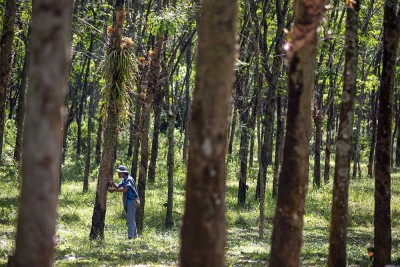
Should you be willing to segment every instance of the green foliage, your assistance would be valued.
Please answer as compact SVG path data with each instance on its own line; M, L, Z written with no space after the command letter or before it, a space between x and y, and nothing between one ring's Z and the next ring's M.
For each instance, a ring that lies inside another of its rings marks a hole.
M137 62L131 50L132 42L131 38L123 37L121 45L108 51L101 65L106 83L101 92L101 96L103 100L101 110L101 115L104 119L106 115L106 109L105 105L113 104L112 109L119 109L121 113L122 121L125 121L130 113L130 108L132 105L130 94L132 90L130 85L134 80L134 75L137 70Z

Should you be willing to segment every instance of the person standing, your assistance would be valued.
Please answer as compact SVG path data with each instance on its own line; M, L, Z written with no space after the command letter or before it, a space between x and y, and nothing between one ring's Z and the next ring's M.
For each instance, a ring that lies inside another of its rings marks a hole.
M118 176L123 180L118 184L114 183L113 181L109 181L108 192L123 192L123 201L124 209L126 213L126 224L128 228L128 239L137 238L137 232L135 215L136 213L136 209L140 204L139 196L135 181L131 175L130 177L127 167L121 164L115 171L118 172Z

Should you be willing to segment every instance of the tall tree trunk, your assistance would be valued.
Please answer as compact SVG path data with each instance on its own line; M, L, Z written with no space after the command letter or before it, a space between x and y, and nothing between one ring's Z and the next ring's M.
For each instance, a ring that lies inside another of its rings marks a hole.
M228 158L231 154L232 156L233 147L233 143L235 138L235 134L237 121L237 112L235 107L231 108L233 109L231 123L229 138L228 149Z
M391 262L391 172L390 172L392 120L392 112L394 85L396 74L396 64L400 33L400 13L398 0L386 0L384 5L383 40L383 69L380 84L378 118L377 137L375 160L375 198L374 221L374 267L382 267Z
M26 114L24 130L22 162L22 186L17 227L15 256L13 266L53 266L54 254L54 238L57 219L57 200L61 145L62 110L66 89L67 73L71 47L70 43L72 12L73 1L51 1L37 0L32 3L32 37L30 41L30 51L31 49Z
M188 133L189 131L189 123L191 106L190 89L190 80L192 68L192 50L191 43L190 41L186 50L186 67L187 71L185 77L185 109L186 107L184 119L185 127L185 133L183 147L183 151L182 153L184 162L187 162L188 143L189 137Z
M189 156L187 177L185 210L181 232L180 266L224 266L225 232L225 215L226 143L231 102L231 93L234 75L237 5L237 0L202 0L202 14L199 27L199 45L197 61L196 86L193 95L193 101L190 126L189 143Z
M119 100L122 96L119 93L124 86L123 81L119 80L117 73L121 71L120 69L114 69L115 74L110 78L109 99L107 105L107 117L105 123L103 150L100 163L96 194L92 218L92 222L90 234L90 239L104 239L104 232L106 209L107 185L108 182L113 175L112 171L115 161L116 148L118 135L118 119L121 111L119 105L118 107ZM125 15L125 0L116 0L114 8L113 27L112 25L113 31L110 32L107 54L109 54L122 48L121 45L123 26ZM119 90L115 89L117 88L122 88Z
M154 122L153 133L151 153L148 176L150 183L154 183L155 179L156 171L156 162L157 162L159 146L158 147L159 141L159 137L161 122L161 115L164 96L163 87L162 85L158 85L154 92L154 102L153 106L154 114Z
M397 116L397 125L398 123L397 132L397 139L395 151L396 151L396 166L399 167L400 167L400 103L399 106L399 114Z
M28 79L29 59L29 41L30 37L31 27L29 27L25 45L26 45L24 64L22 74L21 80L21 85L19 89L19 93L18 104L16 115L16 127L17 125L16 141L14 149L14 154L13 158L18 162L20 162L21 158L22 147L23 127L25 119L25 98Z
M274 173L273 180L272 197L276 197L278 192L279 178L279 173L280 173L279 169L282 161L283 149L284 134L285 116L285 104L282 105L282 98L279 94L277 97L277 123L276 146L275 150Z
M358 51L358 14L360 6L360 0L354 4L347 6L346 30L345 37L345 67L343 75L344 79L341 108L340 113L340 120L337 140L336 145L336 152L335 165L332 206L330 240L328 264L331 267L347 265L346 246L347 231L348 211L348 189L350 174L350 157L353 131L354 105L355 97L357 89L356 85L357 73Z
M156 46L151 56L149 73L148 74L148 86L142 95L142 108L140 132L141 156L138 184L138 189L141 201L142 204L138 207L136 220L137 222L138 231L143 232L144 213L146 189L146 185L147 175L149 150L148 145L148 135L150 120L150 113L152 105L154 93L157 88L157 84L160 72L160 65L162 53L164 39L162 36L158 41Z
M2 31L0 39L0 166L2 163L3 137L4 133L5 121L6 102L8 85L12 69L12 60L14 33L14 24L16 13L16 0L6 0L3 20L3 24Z
M369 157L368 170L368 174L371 178L373 175L373 171L375 155L377 128L377 119L378 99L378 95L376 92L372 92L371 94L372 110L371 115L372 127L371 139Z
M287 54L289 62L288 83L288 102L287 123L282 168L279 180L278 197L273 228L270 266L300 266L299 260L302 238L304 207L308 170L310 121L311 115L311 94L313 90L317 43L317 29L323 14L323 3L319 0L312 1L298 1L295 5L295 21Z
M91 58L89 55L86 60L86 64L84 80L81 92L81 98L79 107L78 111L78 115L76 119L78 128L77 135L77 141L76 146L77 154L79 157L81 153L82 135L82 120L84 109L85 103L86 105L86 100L88 93L88 81L90 70ZM89 54L91 54L93 49L94 35L92 34L91 36L90 43L88 51Z
M173 200L174 178L174 149L175 143L174 139L175 121L175 109L173 106L172 109L168 114L168 152L167 156L168 176L168 190L167 209L165 223L166 228L171 228L174 224L172 215L173 211ZM176 104L172 104L172 106L174 105Z
M136 96L136 106L135 104L136 108L134 119L133 128L134 126L133 133L133 153L132 158L131 175L136 179L138 171L138 162L140 143L140 121L142 109L140 100L139 96ZM140 95L141 91L142 91L141 86L138 86L138 95Z
M96 110L96 106L98 105L99 96L95 81L93 82L91 86L95 87L91 89L91 95L89 105L89 110L87 120L87 132L86 143L85 160L84 179L83 188L83 192L87 192L88 190L89 178L91 162L91 147L92 149L91 141L91 137L93 130L93 121L92 121L95 115Z

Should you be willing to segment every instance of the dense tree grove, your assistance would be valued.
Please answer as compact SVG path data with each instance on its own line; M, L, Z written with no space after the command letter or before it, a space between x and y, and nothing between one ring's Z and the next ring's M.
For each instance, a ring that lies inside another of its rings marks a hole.
M21 187L15 254L9 263L24 267L27 261L36 266L51 266L56 219L57 197L68 177L64 168L69 161L77 161L81 166L78 177L82 182L82 194L95 189L90 239L104 239L107 204L107 183L113 179L115 165L123 164L130 167L130 174L136 181L141 201L136 218L139 234L146 230L145 220L152 187L163 179L167 181L164 225L168 229L173 228L176 196L176 166L184 166L186 180L184 211L179 222L181 243L179 264L183 266L223 266L226 241L225 215L227 179L235 179L235 206L240 210L259 203L258 236L263 239L266 224L273 225L268 264L272 266L300 266L306 198L309 190L332 190L328 266L347 266L346 246L349 215L349 186L354 180L374 178L374 234L374 266L381 267L392 262L391 172L400 166L400 99L399 80L400 0L348 0L344 1L298 0L156 0L74 0L0 0L0 168L11 166L22 174L14 179ZM274 209L273 223L265 220L265 209ZM268 195L275 199L276 207L265 206ZM233 177L228 177L228 164L235 164ZM167 177L157 176L161 168L166 169ZM94 177L97 188L89 188ZM4 140L13 140L7 147ZM165 145L166 154L159 153Z

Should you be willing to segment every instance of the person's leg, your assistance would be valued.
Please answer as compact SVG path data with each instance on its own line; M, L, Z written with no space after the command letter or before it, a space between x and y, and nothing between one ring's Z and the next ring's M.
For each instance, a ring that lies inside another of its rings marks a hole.
M127 211L126 224L128 228L128 238L130 239L134 237L134 228L133 224L135 219L135 208L132 203L131 203L127 205Z

